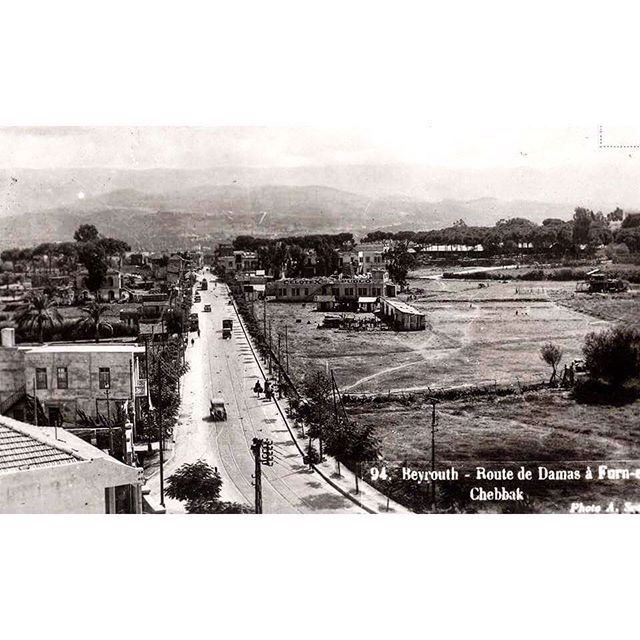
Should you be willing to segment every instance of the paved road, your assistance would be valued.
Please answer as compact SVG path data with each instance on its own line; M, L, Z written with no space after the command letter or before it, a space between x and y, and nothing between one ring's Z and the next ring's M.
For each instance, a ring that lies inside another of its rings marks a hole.
M362 509L332 487L302 463L299 453L274 403L256 397L252 390L257 378L264 382L250 346L239 324L233 306L228 304L229 294L227 286L219 283L201 294L201 303L195 304L193 310L199 312L201 337L193 333L195 345L187 347L187 359L191 367L184 379L183 405L176 433L175 456L166 466L165 478L181 464L202 459L217 467L223 479L222 499L254 505L254 489L253 484L254 462L249 447L254 436L273 439L274 444L275 466L263 468L263 513L363 513ZM208 416L209 398L222 395L225 399L229 419L224 422L212 422ZM222 320L227 317L234 318L233 334L230 340L222 340ZM183 506L178 501L166 500L167 512L183 512ZM158 495L159 479L157 474L147 483L154 495ZM211 305L211 312L203 312L205 303Z

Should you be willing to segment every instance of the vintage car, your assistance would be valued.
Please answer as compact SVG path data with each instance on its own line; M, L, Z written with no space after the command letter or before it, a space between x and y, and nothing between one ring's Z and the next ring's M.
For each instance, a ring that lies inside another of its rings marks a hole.
M215 421L227 421L227 414L223 398L215 398L210 401L210 417Z

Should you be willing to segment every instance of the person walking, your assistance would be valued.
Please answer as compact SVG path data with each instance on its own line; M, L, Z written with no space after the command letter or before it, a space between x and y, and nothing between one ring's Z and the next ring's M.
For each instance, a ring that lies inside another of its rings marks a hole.
M257 393L258 398L260 398L260 394L263 390L262 385L261 385L259 380L257 380L254 386L253 390L256 394Z

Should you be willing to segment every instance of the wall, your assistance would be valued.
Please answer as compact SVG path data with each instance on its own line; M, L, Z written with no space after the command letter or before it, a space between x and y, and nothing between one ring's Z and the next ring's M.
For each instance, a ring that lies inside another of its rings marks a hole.
M8 473L0 473L0 513L101 514L106 513L105 489L126 484L136 484L139 488L141 481L139 469L101 458L97 458L93 460L50 467L44 467Z
M12 348L0 347L0 404L19 389L24 389L26 381L24 369L24 353L16 348Z
M130 397L130 363L132 357L130 353L88 352L58 352L50 353L34 351L25 353L25 369L28 386L32 389L36 366L47 368L47 389L37 389L38 400L48 406L63 406L63 414L66 422L76 422L76 407L91 416L96 416L96 398L98 398L100 411L106 414L106 391L99 388L99 367L109 367L111 375L111 387L109 391L110 403L110 410L115 411L115 400L124 400ZM56 370L60 366L68 369L68 389L58 389Z

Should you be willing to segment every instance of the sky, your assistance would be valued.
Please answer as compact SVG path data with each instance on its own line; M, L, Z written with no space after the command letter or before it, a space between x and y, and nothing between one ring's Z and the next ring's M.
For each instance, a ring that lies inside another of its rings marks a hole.
M199 169L217 166L282 167L354 164L413 164L422 166L479 169L524 167L542 169L582 166L589 168L613 166L622 172L640 174L640 127L602 127L602 144L617 148L601 148L599 125L561 128L492 127L488 128L412 123L411 125L344 129L332 127L219 127L207 128L185 127L40 127L16 127L0 129L0 167L37 169L91 167L147 169L157 167ZM617 145L636 147L624 149Z

